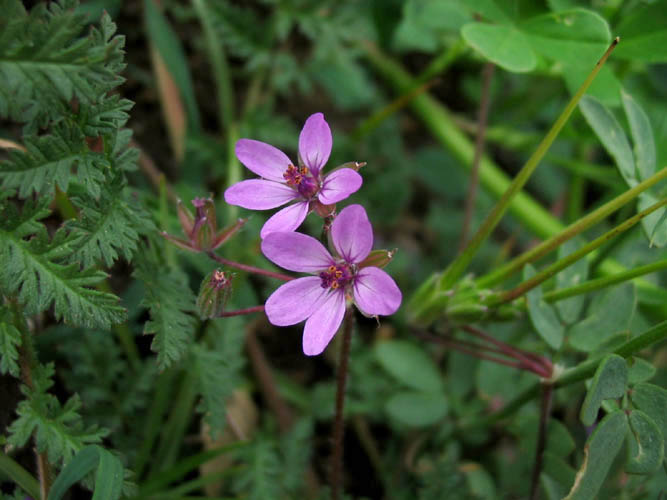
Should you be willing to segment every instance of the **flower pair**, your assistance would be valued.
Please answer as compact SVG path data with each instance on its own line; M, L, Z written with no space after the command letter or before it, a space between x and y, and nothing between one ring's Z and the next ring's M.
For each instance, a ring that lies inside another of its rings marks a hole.
M237 142L235 150L238 159L250 170L262 178L242 181L226 189L224 196L227 203L249 209L258 210L272 209L293 202L288 206L280 210L267 220L260 233L262 240L272 231L294 231L299 227L310 211L332 205L346 198L361 187L362 178L353 168L338 168L323 176L322 169L328 160L332 149L332 136L331 131L322 113L315 113L308 118L299 136L299 161L296 166L286 154L273 146L256 140L242 139Z

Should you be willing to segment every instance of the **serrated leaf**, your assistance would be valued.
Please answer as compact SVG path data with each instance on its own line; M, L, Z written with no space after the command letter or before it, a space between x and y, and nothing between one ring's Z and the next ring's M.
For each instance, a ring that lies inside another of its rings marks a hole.
M379 343L375 348L375 357L384 369L404 385L421 391L439 393L444 390L442 381L436 365L426 352L410 342L398 340L392 340Z
M466 42L492 62L511 72L528 72L535 68L537 59L528 39L518 28L510 25L495 25L476 22L467 24L461 29L461 33Z
M435 424L439 421L447 414L448 408L447 400L444 394L419 392L417 391L402 391L392 396L387 402L385 406L385 410L390 417L405 425L412 427L423 427Z
M63 265L59 263L71 250L72 240L62 231L58 231L50 242L44 226L37 227L37 233L29 240L25 241L24 226L20 226L12 232L5 230L0 225L0 260L4 264L0 269L0 287L8 293L15 293L28 314L36 314L53 306L56 319L62 319L67 323L83 326L105 328L123 321L125 316L125 309L118 304L119 299L115 295L90 288L107 278L103 272L90 269L80 269L78 264Z
M630 428L628 452L628 461L625 471L632 474L650 474L656 471L662 463L664 458L664 439L662 433L655 422L649 416L643 412L638 410L634 410L629 413L628 419Z
M587 352L591 352L597 349L605 342L620 333L629 333L628 326L636 308L636 292L633 283L625 283L597 294L588 308L588 316L584 319L570 328L568 337L571 345L576 349Z
M580 259L556 275L557 290L578 285L584 282L588 277L588 263L587 259ZM555 306L560 316L565 323L572 324L579 318L585 304L585 295L577 295L557 302ZM573 253L583 245L579 238L574 238L560 245L558 252L558 258L559 260Z
M656 374L656 367L651 363L641 358L633 356L628 361L629 365L628 383L631 387L636 384L650 380Z
M9 189L17 189L21 198L26 198L33 193L49 196L53 195L56 186L66 192L71 182L82 184L95 198L100 195L100 186L105 178L104 173L112 167L103 154L91 151L86 142L83 134L77 128L61 125L52 129L51 134L35 138L26 138L25 143L26 151L12 150L9 155L9 159L0 162L0 181L3 187Z
M630 187L634 187L638 182L638 178L632 151L626 135L616 118L606 106L592 96L584 95L580 101L579 107L586 120L598 137L600 141L610 155L614 160L622 176Z
M626 416L623 412L619 411L608 415L600 422L588 440L584 450L584 460L578 471L573 485L565 500L587 500L595 498L610 468L624 441L628 428Z
M18 349L21 345L22 341L20 332L10 321L9 312L0 305L0 374L10 374L15 377L19 377L19 369L18 360L19 356Z
M622 42L615 51L613 56L634 61L643 61L649 63L667 62L667 11L664 0L659 0L652 3L639 4L623 17L621 22L614 31L621 37Z
M62 115L73 98L84 103L93 103L124 80L118 75L123 68L123 54L124 36L114 36L116 28L107 15L103 16L99 27L90 30L86 18L75 10L77 2L73 0L62 0L45 4L39 4L28 13L22 9L15 9L13 15L0 17L0 115L19 122L28 123L29 130L36 131L38 126L45 126L50 120Z
M607 399L618 398L622 397L625 393L628 380L628 371L627 364L624 358L617 355L613 354L607 356L599 365L596 371L590 387L588 390L580 412L580 419L584 425L590 426L595 423L602 402Z
M150 348L157 353L158 367L162 370L179 360L186 352L190 343L193 338L196 319L188 313L194 311L194 295L187 283L187 277L178 269L161 269L157 261L151 260L150 256L143 256L137 262L137 267L133 275L143 281L145 288L145 296L141 304L149 309L150 321L146 322L144 329L144 334L154 334L154 338Z
M555 349L559 349L562 344L564 332L564 328L560 320L553 305L548 304L542 300L542 290L540 285L531 290L526 294L526 298L528 310L531 322L536 331L548 345ZM523 274L523 279L528 280L537 273L532 265L528 264L524 267Z
M130 261L136 249L140 234L152 231L155 227L148 214L133 198L119 175L103 186L101 197L97 200L85 194L71 196L71 201L81 209L80 219L67 222L65 227L71 232L73 249L69 262L79 262L86 268L103 260L108 268L121 256Z

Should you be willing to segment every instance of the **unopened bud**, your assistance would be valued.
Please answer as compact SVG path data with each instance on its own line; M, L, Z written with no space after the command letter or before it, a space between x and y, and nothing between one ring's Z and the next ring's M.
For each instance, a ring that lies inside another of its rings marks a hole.
M211 250L215 250L233 236L244 226L248 219L239 218L236 223L220 230L212 244Z
M190 239L193 231L194 225L194 218L192 214L183 204L181 200L177 200L177 211L179 220L184 233Z
M390 263L392 259L397 250L395 249L390 251L386 250L375 250L371 251L369 255L358 265L360 269L361 268L373 266L374 267L383 268Z
M207 275L203 281L200 289L196 304L199 314L202 319L218 317L223 312L228 299L231 293L232 283L232 275L230 273L226 273L220 269L216 269Z

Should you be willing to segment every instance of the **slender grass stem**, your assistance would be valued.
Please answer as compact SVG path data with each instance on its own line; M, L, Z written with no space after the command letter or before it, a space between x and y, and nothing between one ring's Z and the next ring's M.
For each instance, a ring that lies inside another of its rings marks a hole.
M558 290L549 291L543 295L543 300L549 303L555 302L579 295L588 293L636 278L636 277L662 270L667 269L667 260L661 260L620 273L588 281L579 285Z
M552 277L556 274L618 235L626 231L639 222L643 218L667 204L667 197L652 206L642 211L566 257L557 261L530 279L522 283L516 287L497 296L491 297L486 305L493 306L505 303L511 301L529 291Z
M619 209L648 189L667 178L667 168L663 168L652 176L608 202L533 248L516 257L511 261L492 272L479 278L476 282L477 286L483 288L488 288L500 283L521 269L526 263L533 262L557 248L566 241L581 233Z
M340 355L337 373L337 384L335 418L332 432L333 448L331 459L331 496L332 500L339 500L343 489L342 482L344 443L344 412L345 394L347 378L352 333L354 325L354 311L350 306L346 311L344 321Z
M441 279L441 286L444 290L452 287L465 271L482 244L486 240L497 225L515 197L522 189L540 162L575 109L579 101L594 79L617 44L620 39L616 38L604 54L543 139L509 186L482 224L465 249L446 269Z
M22 466L0 450L0 471L4 473L9 479L15 482L29 495L34 499L40 498L40 483L25 469Z

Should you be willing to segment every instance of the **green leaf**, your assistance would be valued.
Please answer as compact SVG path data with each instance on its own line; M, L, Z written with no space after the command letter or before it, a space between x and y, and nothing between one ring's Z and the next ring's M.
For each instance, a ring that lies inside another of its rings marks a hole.
M559 319L554 306L548 304L542 300L542 292L541 285L530 290L526 295L528 310L531 322L535 330L549 346L555 349L559 349L562 344L564 332L564 328ZM528 264L524 267L523 274L523 279L528 280L537 273L532 265Z
M144 8L147 32L149 40L155 47L163 59L168 70L179 90L183 99L188 117L188 127L196 132L201 128L199 112L187 59L180 40L170 25L167 19L157 6L155 0L144 0Z
M34 192L46 196L52 196L57 185L62 191L67 191L71 182L80 183L92 196L99 197L100 188L105 179L105 172L110 170L111 164L103 154L91 151L86 142L83 133L75 127L60 125L51 130L50 135L25 139L26 152L15 150L10 151L9 159L0 162L0 181L3 187L9 189L18 189L20 198L26 198Z
M598 425L588 440L584 450L584 460L578 471L573 485L565 500L587 500L595 498L611 466L623 443L628 428L626 416L623 412L619 411L607 415Z
M630 399L635 407L643 412L656 423L662 434L663 441L667 435L667 413L664 408L667 408L667 390L659 386L646 383L638 383L630 392ZM667 466L667 459L665 463Z
M656 374L656 367L651 363L639 357L634 356L627 360L629 364L628 384L632 386L641 382L645 382L651 379Z
M608 340L620 333L629 334L629 325L636 307L636 292L633 284L628 282L604 291L597 294L589 306L588 311L589 315L584 319L570 328L569 333L569 342L573 348L586 352L590 352L596 350Z
M0 305L0 374L10 374L15 377L19 377L19 368L18 361L19 357L18 350L22 342L20 331L11 323L11 315L9 309Z
M411 427L423 427L435 424L439 421L447 414L448 408L447 401L444 394L420 392L414 391L404 391L393 395L387 402L385 408L388 415L401 423Z
M241 472L234 476L232 490L249 500L261 500L277 498L282 498L280 484L280 464L275 445L267 436L262 439L256 439L250 446L240 449L238 454L245 466Z
M441 393L444 389L441 377L437 367L431 358L421 349L410 342L399 340L391 340L378 343L375 349L375 355L377 360L384 369L401 383L408 387L427 392Z
M553 454L558 457L567 457L575 448L575 443L566 426L558 420L551 418L547 427L547 438L545 450ZM510 430L520 440L522 451L529 453L534 453L536 445L539 422L539 417L536 415L518 416L510 426Z
M642 219L642 226L651 246L662 248L667 244L667 208L662 207ZM637 210L641 211L659 202L661 200L650 192L644 192L639 195L637 205Z
M83 326L105 328L123 321L125 316L125 309L118 305L118 299L115 295L90 288L106 278L104 273L91 269L81 269L78 264L63 265L59 263L71 252L72 240L62 230L55 233L52 241L48 241L46 228L40 225L20 224L13 228L7 226L3 228L0 220L0 261L4 264L0 269L0 287L8 293L15 293L28 314L36 314L53 306L56 319L62 319L68 323ZM23 239L33 231L37 230L30 240Z
M556 279L557 289L561 289L578 285L584 282L588 277L588 259L581 259L557 274ZM580 316L585 304L585 295L578 295L557 302L555 306L562 320L566 323L571 324L577 321ZM583 244L580 238L574 238L560 245L558 252L558 260L562 259L578 250Z
M520 30L513 26L507 25L494 25L477 22L464 25L460 32L466 42L492 62L511 72L528 72L534 69L537 63L537 59L528 39Z
M655 173L656 161L656 151L653 130L648 117L640 106L629 94L622 92L622 100L624 109L630 126L630 130L634 145L634 153L639 179L643 181Z
M18 447L23 447L33 434L38 452L46 452L49 462L53 464L69 462L76 453L87 444L99 443L103 437L107 435L107 431L94 426L84 427L79 411L81 407L81 401L77 395L70 397L63 407L56 397L46 392L53 384L52 378L54 373L53 364L43 366L37 366L33 368L32 375L33 389L22 386L22 392L28 397L18 404L16 412L19 417L8 427L9 435L7 442Z
M155 229L155 227L146 211L137 203L129 189L126 188L121 176L115 176L102 189L101 197L97 200L85 193L71 196L71 201L81 209L79 220L66 222L66 227L71 233L73 250L69 262L78 262L87 267L102 261L109 267L121 256L130 261L137 248L139 236Z
M610 354L599 365L596 371L590 387L588 390L580 412L580 419L584 425L589 426L593 425L597 419L598 412L603 401L607 399L618 398L624 396L628 380L628 371L627 364L624 358L614 354Z
M106 450L97 445L90 445L81 449L63 469L54 482L49 492L48 500L60 500L71 486L85 477L97 467L93 500L114 500L120 498L124 477L123 467L119 459Z
M28 123L28 129L33 131L62 115L73 98L83 103L95 103L105 94L123 81L119 74L124 67L123 54L124 36L114 36L116 28L106 13L102 18L99 28L90 29L85 17L75 11L77 2L72 0L61 0L47 4L39 4L30 11L30 15L22 8L17 8L17 2L3 2L3 15L0 19L0 115L19 122ZM7 16L7 10L13 14Z
M621 37L621 42L614 53L614 57L649 63L667 62L667 10L664 0L658 0L651 3L637 4L628 15L623 17L621 22L614 31Z
M469 0L464 3L470 11L480 15L483 19L500 23L511 23L517 17L519 9L519 4L517 0Z
M133 275L144 282L145 294L142 305L148 308L151 320L145 323L144 334L155 334L151 348L157 355L158 368L162 370L179 360L185 353L194 336L196 319L188 313L194 311L195 296L188 285L187 278L179 269L167 269L165 264L160 263L150 255L143 255L136 259L136 269Z
M650 474L658 470L664 459L664 438L657 424L647 415L643 412L638 410L634 410L629 413L630 436L628 450L628 461L625 471L632 474Z
M589 124L594 131L609 154L615 161L618 168L622 176L630 187L634 187L638 182L638 178L632 151L626 135L619 123L609 109L592 96L584 95L579 104L580 109Z
M557 490L558 494L552 498L562 499L567 493L574 481L576 476L576 472L563 458L545 450L543 458L543 469L545 474L556 483L548 489Z

